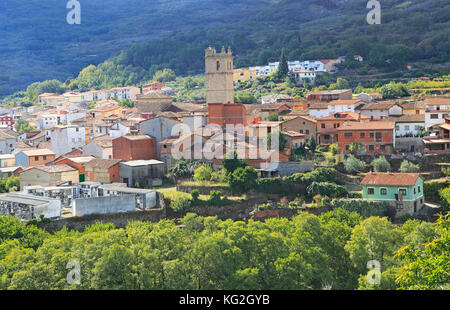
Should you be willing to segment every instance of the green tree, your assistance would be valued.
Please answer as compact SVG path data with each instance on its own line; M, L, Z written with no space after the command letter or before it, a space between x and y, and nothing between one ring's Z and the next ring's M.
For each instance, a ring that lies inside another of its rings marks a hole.
M156 71L152 79L154 81L163 82L167 82L174 81L176 78L175 72L171 69L165 68L166 69Z
M229 176L229 183L233 193L244 193L256 187L256 181L258 177L257 171L253 167L247 166L244 168L240 167L235 170Z
M233 173L236 169L245 167L246 165L246 159L239 159L236 151L232 151L234 152L230 152L224 156L222 160L222 164L223 168L227 171L227 174Z
M213 173L211 166L207 165L208 164L203 164L195 169L194 174L194 180L199 181L210 181L212 177L212 173Z
M36 128L30 125L29 122L24 119L21 119L21 118L17 120L14 126L15 130L19 133L21 134L35 130L36 130Z
M281 54L279 61L279 65L278 67L277 74L279 79L283 79L288 75L289 71L287 60L284 49L282 49Z
M345 246L345 249L349 252L350 258L360 274L366 274L367 270L367 263L371 260L377 260L381 265L383 271L395 264L394 253L401 245L403 241L403 236L401 231L394 225L389 222L387 218L371 217L363 221L353 229L351 237Z
M391 170L391 168L390 164L386 159L384 156L380 156L372 161L371 164L375 172L386 172L390 170Z
M420 169L419 165L416 165L410 162L411 161L404 160L401 164L399 171L405 173L410 173L419 172L420 170Z
M317 145L315 140L313 136L311 135L309 139L308 138L307 146L310 151L310 152L314 153L316 149Z
M272 112L274 113L270 113L267 118L268 121L277 121L279 120L278 115L276 112Z
M357 159L355 156L351 155L344 160L344 166L347 172L351 174L352 174L363 171L365 168L365 163L362 161Z

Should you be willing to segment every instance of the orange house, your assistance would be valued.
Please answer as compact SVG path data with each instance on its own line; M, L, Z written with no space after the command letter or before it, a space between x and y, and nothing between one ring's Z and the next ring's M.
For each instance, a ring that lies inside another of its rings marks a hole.
M85 176L86 172L85 171L84 164L94 159L96 157L83 155L84 156L62 157L60 158L55 160L55 165L61 165L65 164L69 166L78 170L79 172L80 182L84 182L85 180Z
M351 144L357 141L361 143L366 153L373 154L390 154L393 152L393 148L395 141L395 122L372 121L370 122L349 122L341 126L338 130L338 145L339 153L349 153Z
M30 150L24 150L20 152L15 155L16 161L16 166L38 166L47 164L55 159L55 153L49 149L32 149Z

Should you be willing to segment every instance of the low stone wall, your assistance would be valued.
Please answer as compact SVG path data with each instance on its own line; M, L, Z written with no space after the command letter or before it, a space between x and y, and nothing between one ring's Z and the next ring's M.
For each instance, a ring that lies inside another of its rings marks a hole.
M219 191L224 195L226 195L231 196L232 194L231 190L229 187L217 186L198 186L188 185L178 184L176 187L178 192L179 191L189 193L193 190L197 189L201 195L210 195L210 191Z
M145 221L156 222L166 218L166 213L164 209L151 209L144 211L135 211L119 213L103 214L94 214L76 217L65 218L51 221L45 224L39 223L39 226L50 232L54 232L60 230L64 227L74 230L83 231L86 226L94 224L96 222L113 223L116 227L123 228L127 226L128 222L133 221Z

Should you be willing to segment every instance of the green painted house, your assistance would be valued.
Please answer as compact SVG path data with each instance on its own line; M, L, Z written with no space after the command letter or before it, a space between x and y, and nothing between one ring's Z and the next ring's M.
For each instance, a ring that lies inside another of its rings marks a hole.
M418 173L394 173L390 172L382 173L369 172L361 182L363 193L363 199L366 199L386 202L391 206L395 207L397 211L396 217L408 214L414 216L424 205L423 180Z

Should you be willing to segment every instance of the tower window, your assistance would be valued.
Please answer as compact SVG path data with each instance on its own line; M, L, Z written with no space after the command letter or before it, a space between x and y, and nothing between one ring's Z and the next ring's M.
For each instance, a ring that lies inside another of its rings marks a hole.
M217 69L217 72L220 68L220 61L217 61L216 65Z

